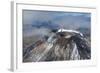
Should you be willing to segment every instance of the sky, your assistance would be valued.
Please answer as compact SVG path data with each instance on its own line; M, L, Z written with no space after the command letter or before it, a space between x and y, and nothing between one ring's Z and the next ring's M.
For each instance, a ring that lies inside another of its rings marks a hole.
M45 31L46 34L46 31L45 30L49 30L48 31L51 29L58 29L62 26L64 27L62 28L69 29L75 29L82 28L86 28L90 29L91 25L91 15L90 13L86 13L72 12L62 12L58 11L60 12L52 11L43 11L29 10L23 10L23 32L24 30L25 34L28 34L25 32L27 32L30 34L34 33L34 34L36 33L33 31L41 32L43 29L43 33ZM31 33L29 33L30 31Z

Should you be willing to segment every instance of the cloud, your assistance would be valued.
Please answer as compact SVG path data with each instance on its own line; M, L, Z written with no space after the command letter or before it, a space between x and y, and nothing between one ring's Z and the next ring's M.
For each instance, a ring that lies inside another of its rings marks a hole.
M28 34L32 33L30 34L36 34L36 36L39 32L39 34L43 34L46 35L49 29L45 27L44 28L40 27L41 28L37 28L34 26L33 28L32 25L37 25L37 26L41 24L43 25L41 26L44 26L49 23L48 27L51 25L55 28L55 27L57 27L52 25L57 25L61 26L63 23L63 27L67 29L76 29L81 27L86 28L90 28L91 26L91 15L90 13L86 13L72 12L63 12L49 11L42 11L28 10L23 10L23 25L24 29L23 27L24 31L23 29L24 32L28 31ZM36 22L39 22L39 24L36 24ZM43 22L46 22L46 24L43 24ZM50 23L48 22L52 22ZM34 31L33 29L34 28Z
M58 17L59 18L54 21L56 24L61 24L62 25L63 23L63 27L69 29L74 29L82 27L85 28L90 28L91 20L91 19L82 15L79 16L78 14L78 16L74 15L75 16L71 15L66 15L68 16Z
M24 10L23 13L23 24L33 24L35 20L36 21L49 21L53 19L54 17L54 15L50 12L38 11Z
M32 36L38 36L42 37L50 35L51 30L50 30L46 28L35 28L31 29L31 31L27 32L24 31L23 34L25 37Z

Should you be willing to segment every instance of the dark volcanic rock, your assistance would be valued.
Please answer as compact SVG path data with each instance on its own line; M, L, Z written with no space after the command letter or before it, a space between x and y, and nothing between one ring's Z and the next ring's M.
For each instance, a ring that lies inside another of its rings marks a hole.
M67 31L63 31L57 32L49 37L46 41L38 41L34 44L31 45L24 50L23 57L23 62L31 62L46 61L55 61L70 60L78 60L91 59L91 49L90 44L89 44L87 39L82 35L83 34L79 32L66 30Z

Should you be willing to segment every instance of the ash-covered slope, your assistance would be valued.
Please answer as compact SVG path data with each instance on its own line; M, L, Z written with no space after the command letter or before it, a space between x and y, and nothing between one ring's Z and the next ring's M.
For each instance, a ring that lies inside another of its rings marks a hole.
M23 50L23 62L31 62L46 61L54 61L69 60L77 60L90 59L91 57L91 51L90 47L91 49L90 45L86 39L83 34L77 31L72 30L60 29L56 32L56 33L52 35L46 40L42 40L42 39L38 41L30 46Z

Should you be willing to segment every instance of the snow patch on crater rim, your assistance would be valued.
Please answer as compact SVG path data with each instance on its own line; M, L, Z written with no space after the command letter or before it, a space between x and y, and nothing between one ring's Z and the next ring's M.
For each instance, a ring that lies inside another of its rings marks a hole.
M56 32L67 32L80 34L82 36L84 35L80 32L75 30L70 30L64 29L60 29Z

